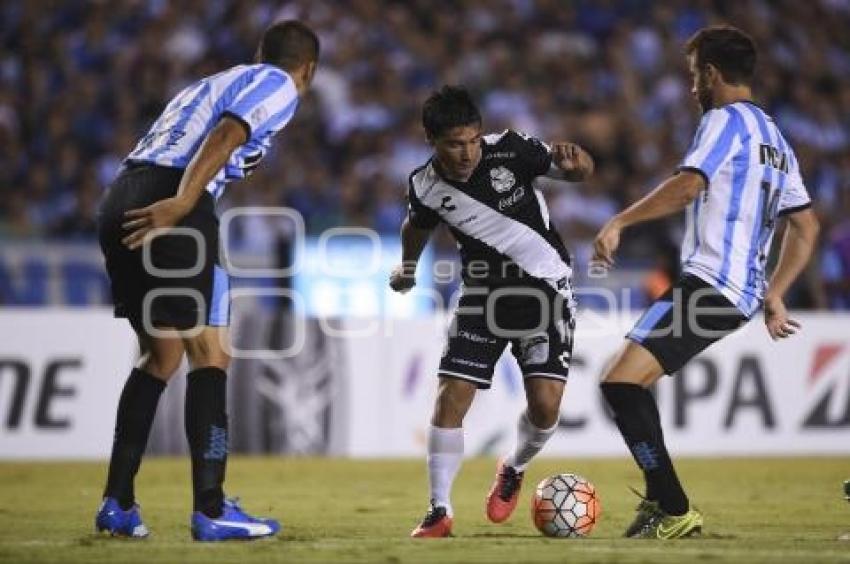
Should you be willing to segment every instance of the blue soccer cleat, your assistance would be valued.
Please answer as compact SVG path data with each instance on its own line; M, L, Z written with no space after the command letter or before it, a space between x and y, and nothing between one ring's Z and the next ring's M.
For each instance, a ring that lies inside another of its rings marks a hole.
M95 519L95 527L98 532L107 532L113 536L118 536L136 538L144 538L149 535L149 531L142 521L139 506L135 505L128 510L123 510L115 498L108 497L104 499Z
M198 511L194 512L191 519L191 527L192 535L195 540L202 541L247 540L271 536L277 534L282 527L277 520L253 517L244 512L236 500L227 499L224 503L223 514L217 518L211 518Z

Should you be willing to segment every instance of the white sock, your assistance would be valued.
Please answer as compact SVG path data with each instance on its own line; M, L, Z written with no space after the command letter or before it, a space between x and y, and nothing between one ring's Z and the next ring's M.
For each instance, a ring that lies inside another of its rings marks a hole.
M452 517L453 513L450 501L450 496L452 484L462 462L464 446L463 428L441 428L430 425L428 441L428 455L427 459L430 487L430 494L435 506L445 507L448 515Z
M519 472L524 472L527 466L534 456L538 454L557 428L557 423L548 429L540 429L533 425L529 419L528 414L526 409L519 417L517 428L517 440L516 447L513 453L506 457L505 464L512 467Z

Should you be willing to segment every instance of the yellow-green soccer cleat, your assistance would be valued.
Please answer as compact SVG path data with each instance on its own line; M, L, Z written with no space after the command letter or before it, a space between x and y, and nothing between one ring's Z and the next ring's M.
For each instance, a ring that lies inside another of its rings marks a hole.
M696 536L700 535L703 527L703 516L698 510L692 509L680 516L669 515L659 510L649 517L641 528L630 537L633 538L647 538L667 540Z

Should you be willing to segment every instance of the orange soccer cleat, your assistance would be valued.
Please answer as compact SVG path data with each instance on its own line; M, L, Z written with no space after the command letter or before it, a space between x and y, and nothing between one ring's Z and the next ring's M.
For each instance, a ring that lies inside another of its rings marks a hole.
M500 461L495 480L488 494L486 501L486 513L489 520L495 523L501 523L508 519L516 507L523 479L524 473L520 472Z
M445 507L439 506L434 506L432 501L431 507L421 523L412 531L410 536L414 538L441 538L451 536L451 531L453 523L453 519L448 515Z

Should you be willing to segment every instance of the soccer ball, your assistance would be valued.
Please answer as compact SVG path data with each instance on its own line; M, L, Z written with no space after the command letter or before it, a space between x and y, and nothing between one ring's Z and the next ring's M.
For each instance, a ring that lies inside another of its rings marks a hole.
M601 513L601 506L594 486L584 478L575 474L558 474L544 479L538 484L532 499L532 519L537 528L544 536L564 538L586 536L591 532L598 520Z

